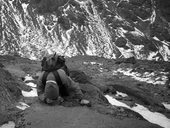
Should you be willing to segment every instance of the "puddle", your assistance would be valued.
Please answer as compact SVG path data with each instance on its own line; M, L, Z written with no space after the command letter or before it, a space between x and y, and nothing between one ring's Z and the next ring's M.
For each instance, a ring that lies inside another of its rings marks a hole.
M170 104L164 103L162 103L166 109L170 110Z
M162 114L157 112L153 112L149 111L146 107L142 106L143 105L135 104L138 106L132 107L132 108L127 105L126 104L119 101L108 95L105 95L105 96L108 100L110 104L117 106L120 106L125 107L138 113L142 116L147 120L152 123L155 124L159 125L165 128L170 128L170 119L169 119L165 116Z
M15 123L11 121L7 122L9 123L4 124L1 126L0 127L1 128L15 128Z
M17 106L15 106L19 109L24 110L29 107L30 107L30 106L23 102L19 102Z

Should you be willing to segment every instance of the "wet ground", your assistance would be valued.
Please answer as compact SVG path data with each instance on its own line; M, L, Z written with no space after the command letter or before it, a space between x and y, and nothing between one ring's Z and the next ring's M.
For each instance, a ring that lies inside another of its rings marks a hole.
M2 64L6 66L3 68L7 70L23 82L22 93L23 97L16 103L16 107L20 113L20 117L14 120L17 127L37 127L35 128L44 127L52 127L55 125L60 125L60 127L84 127L84 128L88 127L99 128L97 127L110 128L114 128L118 127L122 128L127 127L139 127L144 128L151 127L155 127L155 128L160 126L167 128L170 126L164 122L161 126L162 121L161 120L159 125L159 118L157 125L149 123L148 119L143 116L140 112L132 110L137 106L139 106L143 109L147 110L150 112L156 112L162 114L165 118L162 119L169 121L170 117L169 105L170 103L170 90L168 87L168 78L169 76L167 68L170 63L161 63L146 61L138 61L134 63L124 61L112 60L96 57L79 56L79 57L67 58L67 64L69 68L72 73L71 77L76 81L81 83L81 87L87 98L93 101L92 103L92 107L81 106L76 102L74 100L70 101L66 101L66 103L61 105L52 106L48 106L41 103L37 100L36 93L36 84L37 73L41 70L40 63L35 61L31 61L27 59L17 58L12 58L4 57L0 59ZM94 89L91 89L91 85L97 87L104 95L108 95L120 102L125 106L118 105L114 104L112 105L104 101L99 98L101 94L96 91L94 95ZM28 81L22 81L25 79L23 78L27 77ZM161 117L157 115L157 118Z

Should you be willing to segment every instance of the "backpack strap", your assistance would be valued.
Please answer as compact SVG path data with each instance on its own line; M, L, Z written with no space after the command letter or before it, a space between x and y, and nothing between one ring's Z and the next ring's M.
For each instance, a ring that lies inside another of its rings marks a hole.
M42 83L45 87L46 84L46 80L49 73L50 72L47 72L45 71L42 78Z
M46 81L47 77L49 73L50 72L47 72L45 71L42 78L42 85L43 91L45 89Z
M54 71L53 72L53 73L55 77L55 79L58 85L61 86L62 86L62 82L60 77L57 71L58 70Z
M60 77L57 71L58 70L54 71L53 72L53 73L55 77L55 79L57 83L59 86L60 95L63 96L68 96L69 95L67 90L65 86L62 82Z

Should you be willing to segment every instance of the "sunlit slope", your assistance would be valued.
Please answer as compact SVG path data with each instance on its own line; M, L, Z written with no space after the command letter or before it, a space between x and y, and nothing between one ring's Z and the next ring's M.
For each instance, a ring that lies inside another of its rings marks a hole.
M40 58L46 53L55 52L68 56L72 56L82 54L101 56L109 58L115 58L135 56L139 59L144 59L169 60L170 52L169 47L170 41L169 24L166 10L168 10L165 0L164 4L160 4L158 0L68 0L31 0L31 2L28 0L1 0L1 4L0 35L1 39L0 46L0 54L14 54L18 53L22 55L33 59Z

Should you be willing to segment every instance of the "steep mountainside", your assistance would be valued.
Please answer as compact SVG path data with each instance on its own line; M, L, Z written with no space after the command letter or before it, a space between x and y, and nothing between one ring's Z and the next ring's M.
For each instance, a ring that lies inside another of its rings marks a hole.
M170 56L170 25L169 23L170 19L169 14L170 2L167 0L162 1L160 0L1 0L0 5L1 5L0 10L1 15L0 24L0 54L14 54L18 53L22 55L33 59L40 58L47 52L56 52L68 56L73 56L79 54L83 54L102 56L108 58L117 58L135 56L139 59L152 59L168 61Z

